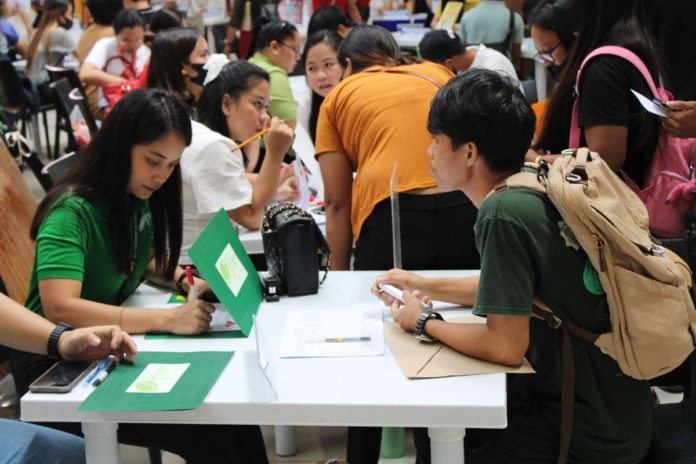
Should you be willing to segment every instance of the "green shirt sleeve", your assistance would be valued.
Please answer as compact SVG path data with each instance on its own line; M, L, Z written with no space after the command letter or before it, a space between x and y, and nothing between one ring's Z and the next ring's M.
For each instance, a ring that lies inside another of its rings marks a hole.
M83 281L84 275L85 252L87 245L87 235L84 223L81 219L81 210L84 206L84 201L76 199L67 199L53 209L42 222L36 240L36 264L38 281L54 278L62 278Z
M287 74L280 70L274 70L270 72L271 99L271 103L268 111L269 115L278 117L286 121L297 120L297 104L294 98Z
M481 273L473 313L481 316L489 314L519 316L533 316L532 303L535 287L533 258L528 254L529 246L528 238L524 229L508 219L498 217L494 214L487 214L482 207L483 218L479 218L476 225L476 241L481 257Z

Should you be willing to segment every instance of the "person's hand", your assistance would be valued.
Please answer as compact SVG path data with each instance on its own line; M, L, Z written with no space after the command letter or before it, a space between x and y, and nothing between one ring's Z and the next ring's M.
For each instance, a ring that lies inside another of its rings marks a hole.
M671 101L667 103L674 111L666 110L667 116L661 119L663 127L673 136L685 138L690 137L696 137L696 101Z
M135 343L129 335L116 326L97 326L65 331L60 337L58 343L58 353L65 359L71 361L93 361L103 359L112 354L118 362L125 359L131 362L138 351Z
M199 299L210 302L213 301L217 301L214 293L207 282L205 280L195 277L194 278L194 286L196 290L196 295Z
M294 137L294 132L290 127L277 117L273 117L270 122L270 131L264 136L267 156L272 157L280 161L287 152L292 144Z
M212 314L215 310L212 304L202 300L197 297L197 286L195 285L189 291L186 304L171 309L172 315L169 331L174 334L185 335L195 335L206 331L209 327L212 318Z
M419 317L426 309L423 305L424 302L431 311L432 303L429 298L423 297L419 291L413 291L403 290L404 303L402 304L396 300L391 304L391 312L393 320L405 331L413 332Z
M276 196L276 200L281 201L289 201L293 202L297 200L300 195L298 189L297 183L297 179L293 176L293 177L286 179L278 188Z
M287 164L283 163L280 172L279 184L280 182L281 184L290 178L295 177L295 170L293 164Z
M388 284L406 290L423 289L423 278L416 274L400 269L395 268L377 277L371 288L371 292L383 301L387 306L391 306L396 300L388 294L379 288L379 284Z

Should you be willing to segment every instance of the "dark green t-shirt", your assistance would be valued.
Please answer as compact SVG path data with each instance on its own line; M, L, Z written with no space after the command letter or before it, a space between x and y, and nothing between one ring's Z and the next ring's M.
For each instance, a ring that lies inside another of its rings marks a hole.
M546 196L526 189L509 189L489 196L481 206L475 227L477 246L481 256L481 273L474 313L480 315L533 316L532 299L536 295L562 318L596 333L611 331L607 302L596 273L560 216ZM583 340L572 339L576 366L576 390L571 455L584 462L617 464L638 462L647 453L652 433L652 398L648 382L634 380L622 374L616 362L593 345ZM526 380L528 389L541 406L540 433L559 436L562 365L562 332L553 330L537 318L530 321L530 344L526 356L537 372Z
M26 304L29 309L44 316L38 289L38 282L47 279L67 279L82 281L81 298L107 304L118 304L118 296L128 277L128 271L118 271L114 231L109 222L109 207L104 203L98 202L92 203L78 197L71 197L64 199L60 199L43 221L37 234L35 259ZM123 292L124 296L132 294L139 282L151 257L151 250L153 237L152 220L149 208L149 202L131 196L130 201L137 232L137 252L132 276Z

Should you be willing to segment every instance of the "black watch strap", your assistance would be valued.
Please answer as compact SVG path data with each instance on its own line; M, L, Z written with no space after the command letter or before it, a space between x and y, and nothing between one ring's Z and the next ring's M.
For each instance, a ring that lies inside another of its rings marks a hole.
M58 342L61 336L65 331L74 329L71 325L63 322L59 322L50 335L48 340L47 347L47 353L50 358L58 360L62 359L58 350Z
M419 340L429 342L433 342L437 341L437 339L426 334L425 331L425 325L428 320L435 319L440 320L444 320L442 316L438 312L429 311L428 312L424 312L420 315L413 332L415 337Z

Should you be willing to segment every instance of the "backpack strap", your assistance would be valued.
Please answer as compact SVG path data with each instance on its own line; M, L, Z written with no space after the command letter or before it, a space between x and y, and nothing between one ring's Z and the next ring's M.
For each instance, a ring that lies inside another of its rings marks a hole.
M535 316L543 320L553 329L562 331L562 349L563 363L561 387L561 412L560 443L557 464L566 464L570 448L573 425L575 393L575 362L571 339L571 334L594 344L598 335L581 328L570 322L562 320L536 296L533 301L533 311Z
M576 74L575 90L576 98L573 105L569 141L568 147L573 148L578 148L580 143L581 129L579 125L579 93L582 71L590 60L597 56L604 55L611 55L620 57L628 61L636 67L648 85L654 97L659 99L659 93L653 78L648 69L641 59L633 52L623 47L615 46L604 46L596 49L586 56Z

